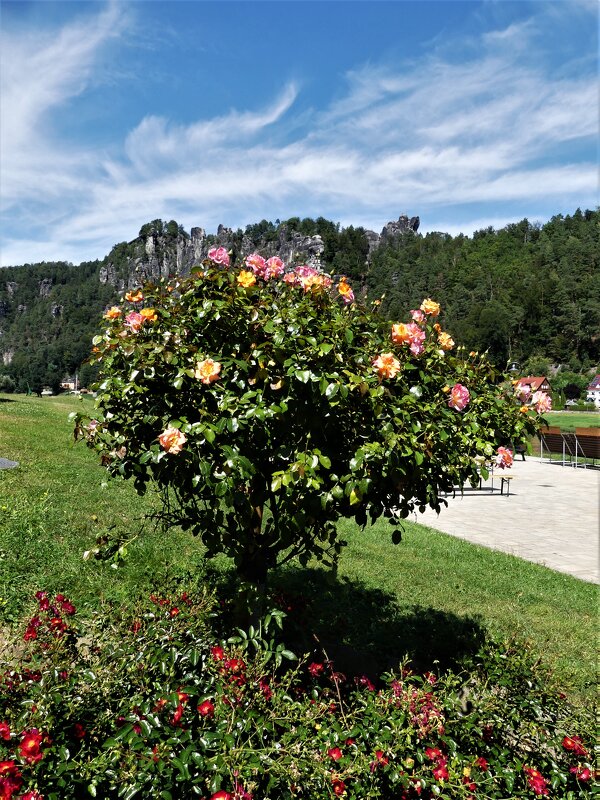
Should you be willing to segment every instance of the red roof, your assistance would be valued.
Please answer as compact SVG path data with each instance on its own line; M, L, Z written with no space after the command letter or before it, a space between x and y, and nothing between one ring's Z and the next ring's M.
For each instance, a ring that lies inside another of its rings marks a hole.
M529 386L533 392L538 391L541 386L545 381L550 387L550 385L545 376L527 376L529 377L520 378L517 383L517 385L522 386Z
M587 388L588 391L593 390L600 390L600 375L596 375L592 380L590 384Z

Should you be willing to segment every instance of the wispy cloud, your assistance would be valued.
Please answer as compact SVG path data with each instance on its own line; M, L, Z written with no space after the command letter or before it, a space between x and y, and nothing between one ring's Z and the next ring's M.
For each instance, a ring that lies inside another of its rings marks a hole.
M502 204L594 204L597 193L596 167L591 158L574 157L569 148L591 142L598 132L598 86L592 65L568 77L558 76L539 65L535 55L541 46L533 19L485 33L465 48L464 58L449 55L449 47L410 63L360 65L347 74L343 96L325 108L301 113L296 110L299 86L284 79L277 97L248 100L248 107L210 118L200 116L190 124L149 113L108 153L62 143L52 135L52 118L88 88L101 50L117 33L127 35L126 19L120 5L110 4L94 22L72 22L50 40L40 35L6 37L3 59L11 68L3 74L2 185L2 203L7 219L34 217L41 227L36 241L14 236L3 244L2 264L38 259L100 257L117 241L133 237L143 222L161 216L214 230L219 222L237 226L260 219L300 214L321 215L356 224L379 219L378 227L401 211L437 214L460 204L487 205L489 220L511 219ZM471 216L482 228L486 221L479 208Z

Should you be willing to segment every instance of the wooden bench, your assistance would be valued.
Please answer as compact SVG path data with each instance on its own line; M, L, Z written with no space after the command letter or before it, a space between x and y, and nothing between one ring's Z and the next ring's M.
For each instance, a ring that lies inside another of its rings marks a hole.
M600 459L600 428L576 428L575 432L575 436L577 443L577 450L578 454L588 459L591 459L594 465L596 460Z
M496 475L498 478L499 476L501 484L500 489L500 494L502 495L504 494L504 490L506 487L506 496L508 497L510 494L510 487L511 481L515 479L516 476L511 474L503 474L501 475Z

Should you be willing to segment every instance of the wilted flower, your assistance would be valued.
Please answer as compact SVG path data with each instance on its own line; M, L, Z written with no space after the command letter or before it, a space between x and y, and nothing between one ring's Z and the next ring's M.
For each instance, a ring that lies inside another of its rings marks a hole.
M209 250L207 255L209 259L213 261L213 263L224 266L228 266L230 262L229 255L225 247L220 247L216 248L212 248Z
M458 411L462 411L468 404L470 400L470 393L466 387L457 383L451 388L448 403L449 407Z
M400 370L400 362L396 359L392 353L382 353L373 362L373 366L381 378L394 378Z
M168 427L158 438L160 444L167 453L176 454L180 453L188 438L179 430L173 427Z
M529 385L517 383L515 390L515 394L518 400L523 403L528 401L531 395L531 388Z
M194 377L203 383L208 385L218 380L221 369L221 364L209 358L197 363L194 373Z

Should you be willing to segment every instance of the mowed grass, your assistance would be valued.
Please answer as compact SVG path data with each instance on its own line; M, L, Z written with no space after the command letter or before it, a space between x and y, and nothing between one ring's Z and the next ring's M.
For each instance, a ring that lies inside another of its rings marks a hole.
M413 523L406 523L403 542L393 546L389 526L382 521L361 532L352 522L342 521L339 530L347 541L335 580L319 569L289 568L274 578L287 591L310 597L311 620L323 643L340 646L379 667L386 666L386 655L399 659L405 654L425 666L451 661L454 653L465 651L487 631L528 640L532 649L551 670L551 680L581 703L589 703L596 678L595 656L597 587L514 557L485 549ZM38 398L0 395L0 456L20 462L19 469L0 470L0 618L4 615L4 634L31 606L31 597L38 588L68 594L84 615L87 609L134 604L141 595L165 585L170 576L204 575L203 551L197 540L176 528L163 533L143 516L157 506L154 496L138 497L129 483L113 481L103 488L105 477L94 453L82 444L74 444L68 414L85 402L71 397ZM97 535L139 533L123 562L115 569L110 563L83 559L83 552L94 547Z
M544 415L549 425L559 427L564 431L574 432L576 428L600 428L600 412L577 412L565 411L563 412L551 412Z

